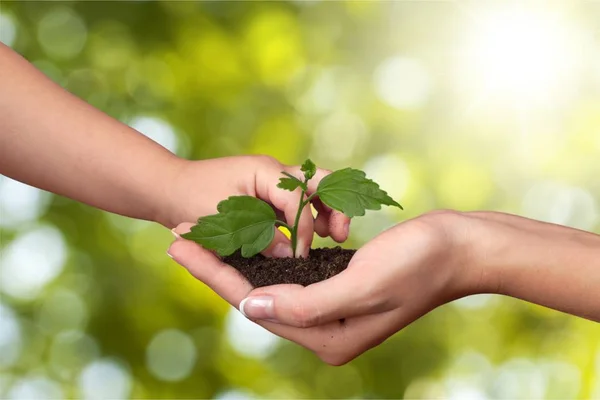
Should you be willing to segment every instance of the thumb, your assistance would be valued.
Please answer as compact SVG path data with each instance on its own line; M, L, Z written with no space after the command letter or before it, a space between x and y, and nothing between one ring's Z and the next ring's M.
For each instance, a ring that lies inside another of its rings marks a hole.
M305 287L298 285L278 285L254 289L240 304L239 309L247 318L257 320L265 320L291 326L305 328L324 324L346 318L385 311L385 302L369 298L369 292L377 292L371 290L364 277L359 277L360 269L348 269L325 281Z

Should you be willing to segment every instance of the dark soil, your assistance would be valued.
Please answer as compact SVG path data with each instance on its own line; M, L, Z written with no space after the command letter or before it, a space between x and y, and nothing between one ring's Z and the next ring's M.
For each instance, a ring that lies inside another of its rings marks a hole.
M327 248L311 249L310 253L308 258L267 258L259 254L250 258L243 258L239 252L223 258L223 262L232 266L242 273L254 287L259 287L280 284L297 284L305 286L330 278L346 269L349 262L356 250L343 249L339 246L334 248Z

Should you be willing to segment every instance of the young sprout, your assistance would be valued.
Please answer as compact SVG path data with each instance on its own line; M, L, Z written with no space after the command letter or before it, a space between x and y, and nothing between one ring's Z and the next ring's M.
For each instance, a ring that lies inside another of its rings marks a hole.
M378 184L367 178L365 172L355 169L347 168L332 172L321 180L315 192L307 196L308 183L316 174L316 165L310 160L306 160L301 167L303 174L303 181L285 171L277 186L281 189L292 191L300 189L301 194L297 212L293 226L277 219L274 210L265 202L252 196L233 196L220 202L217 208L219 213L199 218L198 224L192 227L190 232L182 235L185 239L194 241L206 248L215 251L222 256L228 256L240 249L243 257L251 257L266 249L274 238L276 226L284 226L290 231L293 254L296 256L298 223L303 209L308 206L313 198L318 197L322 203L350 217L363 216L367 210L379 210L382 205L395 206L402 209L401 205L395 201L384 191L380 189Z

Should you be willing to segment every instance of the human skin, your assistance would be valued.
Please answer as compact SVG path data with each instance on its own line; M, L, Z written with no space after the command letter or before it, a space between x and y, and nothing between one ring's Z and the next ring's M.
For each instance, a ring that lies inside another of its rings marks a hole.
M428 213L400 224L384 232L358 250L345 271L327 280L305 287L294 285L278 285L254 289L234 268L224 264L211 253L192 242L177 238L168 251L171 256L235 307L241 307L247 317L274 333L297 343L311 350L324 361L332 365L342 365L385 340L417 319L441 305L468 295L487 293L510 296L598 322L600 317L600 236L591 233L508 214L492 212L472 212L438 211ZM182 224L174 231L181 233L187 231L192 224Z
M241 156L198 161L190 161L179 158L158 144L131 128L96 109L54 83L23 58L6 46L0 44L0 173L22 182L87 204L111 212L134 218L155 221L171 229L183 221L194 221L200 216L215 213L218 202L232 195L248 195L258 197L273 205L288 223L293 223L300 194L280 190L276 188L282 170L302 177L299 167L283 165L269 156ZM304 211L299 222L298 241L298 255L307 256L315 232L342 242L348 235L349 218L314 201L319 214L315 221L308 206ZM275 239L262 254L282 257L293 255L289 240L277 230ZM316 185L330 171L319 169L311 182L310 191L316 190Z

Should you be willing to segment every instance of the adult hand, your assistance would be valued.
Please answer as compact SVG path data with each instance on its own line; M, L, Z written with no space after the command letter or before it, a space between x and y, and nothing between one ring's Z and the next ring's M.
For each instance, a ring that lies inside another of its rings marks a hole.
M341 365L380 343L424 314L443 304L463 296L480 293L495 293L508 295L600 322L600 239L599 235L507 214L488 212L465 213L442 211L427 214L400 224L381 234L358 251L345 271L325 281L305 287L294 285L279 285L254 289L235 269L222 263L211 253L191 242L177 239L168 252L198 279L204 282L233 305L241 308L246 316L274 333L298 343L311 350L330 365ZM188 224L179 227L177 232L186 232Z
M276 187L284 171L303 179L299 166L286 166L269 156L239 156L196 161L184 161L167 185L168 205L162 207L163 213L155 218L163 225L173 227L184 221L195 221L198 217L216 213L217 204L229 196L246 195L257 197L272 205L277 211L279 219L283 219L289 224L293 226L300 198L300 191L289 192ZM306 258L311 245L314 232L323 237L330 236L337 242L345 241L348 235L350 219L340 212L331 209L316 199L312 202L319 213L314 220L310 207L305 207L300 218L298 228L298 254ZM268 256L283 257L292 257L291 243L282 232L276 229L276 235L270 246L262 253ZM307 196L314 193L319 183L330 171L318 168L314 177L308 182Z
M341 365L374 346L433 308L466 292L464 257L468 253L455 235L454 214L440 214L421 217L401 224L383 233L357 252L346 271L325 281L305 287L297 285L279 285L255 289L232 267L223 263L210 252L189 241L178 239L172 244L168 252L175 260L184 266L198 279L205 283L236 308L246 298L243 311L247 317L274 333L300 344L316 353L322 360L333 365ZM182 224L175 230L179 233L185 233L192 224Z

